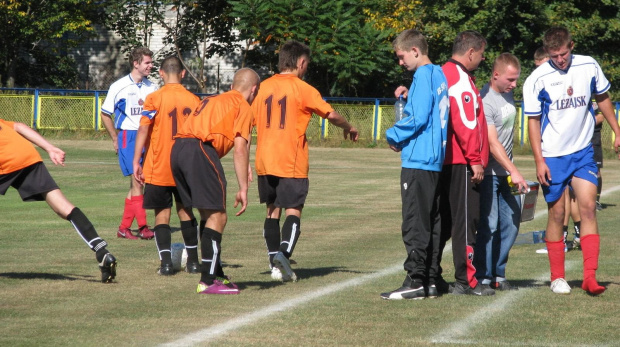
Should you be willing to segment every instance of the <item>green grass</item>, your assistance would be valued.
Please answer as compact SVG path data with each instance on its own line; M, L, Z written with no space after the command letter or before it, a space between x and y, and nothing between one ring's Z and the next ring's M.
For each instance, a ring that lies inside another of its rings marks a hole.
M96 141L56 139L52 141L67 152L67 167L56 167L45 161L66 196L86 213L119 261L117 283L106 285L99 283L99 273L93 254L67 222L55 216L44 203L22 203L14 189L0 199L3 223L0 232L0 346L64 345L73 346L147 346L176 341L188 334L288 302L310 298L318 291L362 278L359 285L344 287L242 326L198 345L394 346L457 345L620 345L620 275L617 270L620 259L619 213L620 191L604 195L601 201L608 207L598 214L602 244L598 279L609 288L601 297L590 297L581 290L581 253L573 250L567 254L567 279L573 288L571 296L555 296L548 288L548 260L534 251L542 244L521 244L513 246L507 270L509 280L522 288L515 292L499 293L494 297L453 297L449 295L433 300L391 302L379 299L379 293L399 287L405 271L392 271L381 277L377 272L401 266L406 254L400 236L399 155L386 148L311 148L310 192L302 219L302 234L294 255L299 282L283 284L270 281L262 230L264 206L259 206L255 182L250 189L250 207L241 217L230 216L224 235L222 256L226 272L243 289L239 296L201 296L194 293L199 276L180 273L168 279L155 274L159 263L154 241L133 241L115 238L129 182L121 175L109 140ZM607 160L603 171L605 190L620 185L620 161ZM520 155L515 161L528 180L535 178L532 156ZM224 160L229 186L229 205L236 186L230 155ZM546 214L522 225L521 233L545 228ZM450 281L453 271L449 251L444 257L445 277ZM173 242L182 242L180 232L173 233ZM540 196L537 209L547 209ZM179 227L176 216L170 225Z

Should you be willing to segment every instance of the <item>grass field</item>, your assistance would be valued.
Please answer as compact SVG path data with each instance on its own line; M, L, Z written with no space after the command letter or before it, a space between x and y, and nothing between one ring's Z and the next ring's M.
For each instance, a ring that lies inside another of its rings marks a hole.
M399 287L405 275L402 268L405 252L400 236L399 156L386 148L311 148L311 186L301 225L302 235L293 257L300 282L283 284L271 281L262 233L264 206L259 205L255 183L250 187L250 207L241 217L231 216L224 235L222 256L226 272L242 290L239 296L210 296L194 294L199 276L179 273L172 277L161 277L156 273L159 262L154 241L117 239L116 234L129 181L120 175L110 141L54 140L67 154L67 167L55 167L46 159L46 164L68 198L88 216L120 262L116 284L101 285L94 256L68 222L60 219L43 203L22 203L14 189L0 199L2 222L0 229L0 346L151 346L155 345L360 346L491 345L526 346L620 345L620 242L618 206L620 202L620 161L605 160L603 210L598 213L602 245L598 280L609 288L601 297L590 297L581 290L582 255L578 250L567 253L567 279L574 291L568 296L554 295L549 289L548 257L534 253L542 244L517 244L512 250L507 272L510 282L520 287L519 291L499 292L493 297L456 297L448 295L433 300L405 301L383 301L378 294ZM539 196L537 218L521 225L522 234L545 228L547 207ZM527 179L535 179L532 156L518 156L515 161ZM236 186L231 156L224 159L229 185L229 202ZM453 272L449 251L444 257L445 278L452 282ZM180 232L173 233L173 242L182 242ZM175 218L170 224L176 229L179 221Z

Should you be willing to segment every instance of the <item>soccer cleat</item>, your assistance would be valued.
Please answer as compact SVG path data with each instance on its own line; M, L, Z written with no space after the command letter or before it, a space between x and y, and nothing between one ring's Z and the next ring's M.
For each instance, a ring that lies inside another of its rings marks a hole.
M575 236L572 242L573 246L572 248L577 250L581 249L580 238L577 236Z
M602 204L598 201L595 202L596 206L596 211L601 211L603 208Z
M115 257L111 253L107 253L99 264L99 266L102 276L102 283L111 283L116 275L116 271L117 261Z
M158 274L164 276L169 276L174 275L174 273L175 273L172 262L168 264L162 264L158 270Z
M216 276L216 280L220 281L221 283L225 285L233 288L238 289L238 287L235 283L231 282L229 277L228 276L224 276L222 277L218 276L217 278Z
M274 266L271 270L271 278L274 280L278 281L282 281L282 273L278 268Z
M491 286L492 289L502 291L518 290L518 287L515 287L511 285L508 281L502 281L500 282L492 282L490 286Z
M567 282L562 278L558 278L552 282L551 283L550 288L554 293L559 294L570 294L571 290L571 289Z
M453 287L447 283L443 278L444 277L440 276L435 279L435 285L437 289L438 293L443 294L451 293L453 289Z
M429 285L429 286L425 288L426 292L426 297L429 298L437 298L439 293L437 288L436 285L432 284L434 285Z
M486 296L490 296L495 295L495 291L489 286L478 283L475 288L472 288L468 285L461 284L460 282L455 282L454 288L452 292L453 295L467 295Z
M225 280L229 283L224 283L217 279L210 285L208 285L203 282L199 282L196 292L199 294L238 294L240 293L239 289L234 286L231 281Z
M424 299L426 296L425 287L421 286L414 288L406 286L403 286L399 288L390 292L382 293L380 295L382 299L391 300L413 299L417 300L420 299Z
M138 236L142 239L149 240L154 238L154 233L146 225L139 228Z
M286 282L290 281L295 282L297 281L297 277L291 268L290 263L288 259L282 252L278 252L274 257L273 262L275 267L279 269L282 275L282 282Z
M188 273L192 274L196 274L201 272L200 264L199 263L189 262L186 264L185 271Z
M135 236L134 236L129 228L120 228L120 226L117 233L117 237L120 238L124 238L133 240L137 240L139 238Z

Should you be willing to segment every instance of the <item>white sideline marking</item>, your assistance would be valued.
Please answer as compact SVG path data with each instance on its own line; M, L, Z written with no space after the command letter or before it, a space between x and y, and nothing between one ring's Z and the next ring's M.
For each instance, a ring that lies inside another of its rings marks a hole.
M338 292L347 288L402 271L402 265L398 264L375 273L348 280L343 282L328 286L320 290L303 294L295 298L263 308L231 320L190 334L180 339L159 346L190 346L223 337L223 334L233 331L256 322L279 312L287 310L306 303L320 297ZM454 323L440 334L438 338L430 341L440 343L447 342L457 344L467 344L476 342L457 338L463 336L470 332L471 326L482 323L492 315L500 313L523 293L530 290L524 288L509 293L500 299L492 302L463 320ZM620 184L602 192L601 196L620 190ZM544 283L549 275L544 273L536 280ZM548 213L546 209L535 214L536 219ZM575 262L567 262L566 269L571 269ZM443 251L448 252L451 248L448 242Z
M163 346L190 346L223 337L223 334L230 332L263 319L280 312L288 310L318 298L335 293L353 286L357 286L376 279L396 273L403 270L402 263L374 273L355 278L339 283L334 284L312 292L308 292L291 299L268 306L239 317L190 334L178 340L160 345Z
M477 325L483 324L487 321L494 318L493 316L503 313L504 309L509 306L515 301L533 289L534 288L521 288L517 291L511 291L497 300L494 300L465 318L450 325L442 331L435 337L430 340L431 343L464 344L479 344L481 341L468 339L466 337L473 334ZM549 278L548 272L539 276L535 281L545 283ZM573 261L568 261L566 265L566 270L570 270L579 262L575 260Z

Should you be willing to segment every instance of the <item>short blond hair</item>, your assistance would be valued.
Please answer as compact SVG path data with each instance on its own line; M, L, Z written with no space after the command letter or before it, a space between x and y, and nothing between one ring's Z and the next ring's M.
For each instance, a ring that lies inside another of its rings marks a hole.
M426 40L423 34L418 31L414 29L409 29L401 32L394 40L392 44L394 50L410 51L414 47L418 48L422 55L428 55L428 45Z

